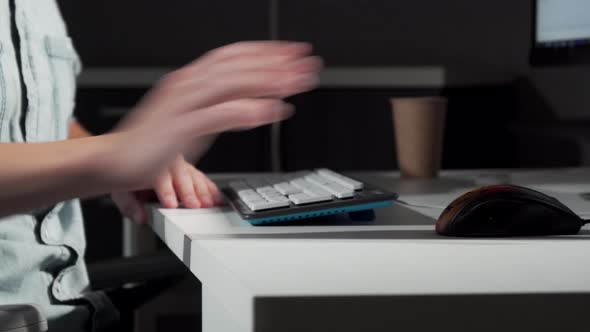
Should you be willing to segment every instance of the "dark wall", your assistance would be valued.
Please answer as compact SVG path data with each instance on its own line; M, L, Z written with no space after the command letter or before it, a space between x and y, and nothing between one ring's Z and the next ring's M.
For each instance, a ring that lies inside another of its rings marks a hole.
M289 1L283 0L279 2L278 36L282 38L312 41L329 65L442 65L450 68L449 76L460 76L470 72L478 72L479 80L485 84L501 72L503 77L520 76L528 77L538 89L559 118L567 119L589 118L590 95L585 92L590 83L590 67L530 68L527 58L530 41L531 0L518 1L508 0L487 1L455 0L440 1L432 0L398 1L374 0L311 0ZM232 41L247 39L264 39L270 37L269 0L238 1L234 0L167 1L141 0L119 1L112 0L88 2L60 0L60 4L86 66L175 66L185 63L207 50Z
M489 1L450 0L446 1L426 0L403 1L365 0L310 0L278 1L278 38L311 41L331 65L478 65L519 68L527 63L530 8L530 0L522 1L501 0ZM80 52L88 66L157 66L180 65L207 50L232 41L270 38L269 0L238 1L234 0L167 1L145 0L83 2L61 0L61 8Z
M438 90L404 89L324 89L289 98L300 110L296 116L283 124L283 156L285 170L293 170L326 167L338 170L390 170L397 169L396 151L390 102L390 98L420 95L442 95L448 98L447 127L444 140L443 167L447 169L458 168L515 167L515 151L512 144L513 138L506 125L514 116L514 89L508 85L488 85L490 86L460 87Z
M447 75L453 78L477 72L475 82L484 92L498 72L508 73L506 77L522 75L526 70L529 31L530 1L509 1L477 2L465 0L436 1L432 0L401 1L363 0L318 0L286 1L278 1L276 30L279 38L310 41L329 66L394 66L433 65L447 67ZM63 12L82 57L87 67L108 66L177 66L209 49L231 41L269 38L271 34L270 0L243 1L172 1L165 4L155 0L118 2L110 0L88 3L61 1ZM310 94L293 99L299 110L298 115L286 124L285 168L292 169L328 161L339 169L379 168L390 169L396 167L395 159L388 152L393 142L388 100L397 91L357 91L353 88L348 90L331 90ZM255 160L268 160L268 129L260 129L254 134L225 134L199 166L212 171L259 170L268 170L269 163ZM302 144L303 140L293 139L300 131L314 132L319 139L327 121L339 120L348 135L323 137L318 145ZM84 119L92 126L98 122L88 111L105 99L105 92L95 90L82 93L79 119ZM500 99L497 104L503 105L502 114L511 109L510 100ZM367 152L366 146L381 146L388 143L388 147L373 153ZM449 165L461 167L461 160L450 160ZM239 165L223 155L236 155ZM122 93L125 100L128 91L111 92L107 95ZM99 125L98 132L106 130L109 125ZM134 103L127 98L124 105L131 107ZM482 108L474 101L469 108ZM479 93L480 98L497 98ZM342 145L350 149L342 155ZM461 80L458 85L454 91L461 91ZM380 129L370 130L378 122ZM464 112L457 108L451 114Z
M444 1L428 0L398 1L362 0L308 0L304 1L282 1L280 7L280 38L312 41L330 65L455 65L518 68L525 64L528 40L529 1L498 0L489 1L449 0Z
M498 82L497 77L502 77L506 86L516 77L529 81L533 92L516 107L507 99L499 101L496 114L508 114L521 121L573 119L587 118L590 107L590 96L585 89L590 85L590 67L530 68L527 58L530 41L532 0L518 1L423 0L407 1L361 0L307 0L295 1L277 0L276 30L279 38L311 41L329 66L397 66L432 65L445 67L448 81L452 82L455 92L468 85L460 78L471 75L468 87L480 87L479 92ZM169 1L164 4L155 0L80 2L61 0L61 6L66 20L87 68L114 67L174 67L187 62L209 49L237 40L269 38L273 30L270 7L271 0ZM293 99L300 109L299 114L286 125L290 138L297 134L295 128L321 126L323 116L338 104L338 117L342 122L359 120L367 126L383 119L388 110L386 99L396 93L383 94L378 101L373 94L359 91L327 91ZM242 133L225 135L202 162L202 167L214 171L233 171L241 164L242 170L268 170L269 163L255 160L268 160L268 128L263 128L251 134ZM87 114L112 93L94 90L82 92L78 117L102 132L111 126L95 119L96 114ZM351 162L340 161L344 168L358 168L395 167L395 160L367 156ZM286 154L286 167L291 168L306 165L298 148L289 146L290 156ZM378 131L384 135L361 132L355 142L379 141L391 136L389 127ZM497 96L479 93L480 102L470 104L471 112L482 113L481 107ZM126 107L131 107L140 96L119 89ZM237 157L239 165L220 156L228 151ZM324 158L340 159L339 152L332 149ZM461 161L452 160L449 165L461 167ZM464 111L452 108L451 114L460 114ZM347 137L333 140L333 146ZM325 160L318 153L315 161ZM247 148L241 148L239 142L247 144ZM460 122L461 117L450 117Z
M267 14L268 0L256 0L240 1L228 0L202 1L168 0L164 1L150 0L136 0L66 1L59 1L63 15L69 25L69 31L86 66L178 66L188 62L208 50L235 41L267 38L268 24Z

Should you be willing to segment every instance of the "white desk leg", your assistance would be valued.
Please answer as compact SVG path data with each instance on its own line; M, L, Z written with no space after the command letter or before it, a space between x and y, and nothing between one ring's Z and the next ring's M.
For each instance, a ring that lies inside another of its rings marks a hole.
M202 332L209 332L230 331L235 332L252 332L252 327L248 327L246 328L236 323L227 312L220 299L216 298L204 283L202 286Z

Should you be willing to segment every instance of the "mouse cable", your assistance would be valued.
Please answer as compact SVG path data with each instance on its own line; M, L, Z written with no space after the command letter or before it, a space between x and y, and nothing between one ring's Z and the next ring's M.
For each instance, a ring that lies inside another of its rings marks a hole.
M423 208L438 209L443 210L447 207L445 206L434 205L426 204L420 204L410 203L406 201L399 199L394 200L401 205L403 205L408 207Z

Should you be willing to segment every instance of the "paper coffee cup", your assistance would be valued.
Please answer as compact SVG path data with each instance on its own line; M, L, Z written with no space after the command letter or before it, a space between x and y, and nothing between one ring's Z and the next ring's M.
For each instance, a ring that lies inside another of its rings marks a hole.
M414 97L392 98L391 101L398 163L401 174L405 177L423 177L430 178L438 176L441 165L444 131L447 106L447 99L443 97Z

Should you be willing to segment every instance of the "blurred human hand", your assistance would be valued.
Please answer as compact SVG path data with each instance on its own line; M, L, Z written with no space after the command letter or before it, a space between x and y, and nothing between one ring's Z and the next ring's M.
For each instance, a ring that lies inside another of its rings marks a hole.
M130 115L123 120L112 135L104 167L109 168L105 180L127 190L146 189L164 177L179 154L184 153L196 160L206 151L216 134L229 130L257 127L286 119L293 113L293 106L283 103L282 98L313 89L318 83L318 73L322 66L320 58L311 55L311 46L304 43L266 41L262 42L240 42L214 50L184 67L165 76L144 98Z
M113 200L122 214L128 218L139 224L146 224L149 217L145 208L145 203L157 197L158 199L165 208L177 208L181 202L185 208L208 208L221 204L223 201L222 195L216 185L205 175L184 159L183 155L178 155L175 160L169 168L161 174L153 185L153 190L134 191L126 192L117 192L110 194Z

